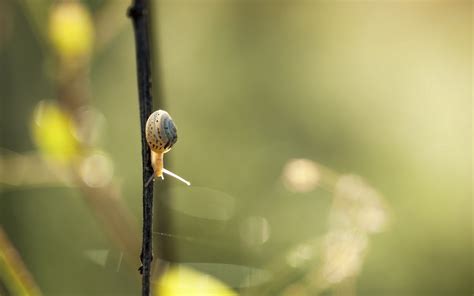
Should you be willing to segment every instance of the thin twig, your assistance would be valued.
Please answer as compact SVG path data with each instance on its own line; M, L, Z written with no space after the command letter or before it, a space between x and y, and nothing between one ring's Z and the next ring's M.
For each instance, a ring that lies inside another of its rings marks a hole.
M146 121L152 110L152 99L151 86L152 82L151 73L151 61L149 31L149 19L150 13L148 0L135 0L128 10L128 15L132 20L134 28L136 49L136 57L140 115L141 131L142 153L143 181L143 241L141 255L142 266L140 270L142 274L142 295L146 296L150 295L150 281L152 254L152 231L153 197L153 183L146 185L146 182L153 173L150 160L150 151L145 138L145 129Z
M9 240L6 234L0 225L0 281L2 277L12 295L38 296L42 294L39 288L36 284L31 274L26 267L17 251Z

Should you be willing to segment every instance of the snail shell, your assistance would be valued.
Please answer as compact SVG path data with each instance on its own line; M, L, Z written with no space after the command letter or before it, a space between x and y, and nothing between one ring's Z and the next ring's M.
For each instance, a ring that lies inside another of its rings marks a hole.
M177 130L170 115L166 111L162 110L159 110L152 113L149 117L146 124L146 139L149 146L151 150L157 153L164 153L168 152L177 141Z
M159 110L152 113L149 117L146 124L146 139L151 151L151 162L156 176L162 177L163 167L163 155L170 150L177 140L177 130L170 115L165 110Z

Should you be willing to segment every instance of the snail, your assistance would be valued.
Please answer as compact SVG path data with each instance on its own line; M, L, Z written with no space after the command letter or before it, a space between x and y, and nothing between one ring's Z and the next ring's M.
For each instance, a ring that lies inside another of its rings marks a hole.
M147 142L151 150L151 163L154 170L154 173L148 181L147 180L146 186L153 180L155 176L163 178L163 173L167 174L177 179L190 186L190 182L175 174L167 170L163 166L163 160L164 154L171 150L173 146L177 141L177 130L171 117L165 110L159 110L152 113L149 117L146 123L146 130L145 130Z

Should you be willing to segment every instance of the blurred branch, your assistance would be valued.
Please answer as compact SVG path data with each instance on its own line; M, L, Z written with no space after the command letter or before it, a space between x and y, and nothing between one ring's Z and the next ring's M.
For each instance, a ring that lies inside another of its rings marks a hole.
M3 279L9 289L10 295L23 295L27 296L42 295L40 290L34 281L32 276L23 263L17 251L8 239L6 234L0 226L0 279Z
M128 10L128 15L132 20L134 28L136 49L137 74L138 86L140 115L142 152L143 182L143 241L141 257L142 263L140 270L143 276L142 281L142 295L148 296L150 293L150 282L152 254L152 226L153 204L153 183L146 185L146 181L152 176L153 172L150 160L150 152L145 137L145 129L146 121L152 110L152 99L151 86L152 82L151 73L151 60L150 49L149 26L149 18L150 14L149 3L147 0L135 0Z
M0 156L0 184L14 186L64 186L65 184L70 185L66 179L67 173L61 174L55 173L47 164L44 160L41 155L35 152L20 154L16 153L0 148L1 155Z

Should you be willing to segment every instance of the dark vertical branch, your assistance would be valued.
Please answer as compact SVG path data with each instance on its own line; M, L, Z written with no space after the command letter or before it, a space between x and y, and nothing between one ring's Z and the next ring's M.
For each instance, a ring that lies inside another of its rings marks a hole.
M136 48L136 54L138 87L141 131L142 153L143 179L143 241L141 255L142 266L140 270L142 274L142 296L150 296L150 281L152 254L152 227L153 205L153 182L146 186L144 186L153 173L150 160L150 151L145 138L145 127L147 118L152 113L151 74L151 60L149 30L149 18L150 14L149 5L149 0L134 0L128 11L128 16L132 19L134 28Z

